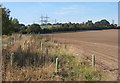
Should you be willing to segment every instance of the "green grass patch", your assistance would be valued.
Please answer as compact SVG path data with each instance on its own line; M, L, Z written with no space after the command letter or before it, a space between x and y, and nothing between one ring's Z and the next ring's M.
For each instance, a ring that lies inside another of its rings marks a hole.
M82 81L80 80L85 81L100 81L105 79L105 75L103 75L103 73L99 70L98 70L90 65L88 64L90 63L83 61L85 60L79 61L78 60L78 59L70 53L68 53L70 52L66 49L60 48L62 49L56 49L54 56L57 57L58 57L59 65L59 73L58 73L62 78L63 76L63 80L66 81Z
M42 30L43 29L47 28L45 29L51 29L55 27L57 27L57 28L62 26L60 25L41 25Z

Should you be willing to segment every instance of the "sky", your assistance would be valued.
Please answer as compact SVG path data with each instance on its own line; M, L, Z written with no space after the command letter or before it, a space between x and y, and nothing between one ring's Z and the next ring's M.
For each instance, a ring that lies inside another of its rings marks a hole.
M88 20L92 20L94 22L99 21L103 19L107 19L111 24L113 19L116 24L118 23L118 3L116 2L5 2L4 1L3 6L11 10L10 15L10 16L18 19L20 23L22 23L26 25L34 23L39 23L40 25L40 19L41 15L50 17L48 22L55 23L55 18L59 23L62 22L62 23L69 22L73 22L78 23L87 22Z

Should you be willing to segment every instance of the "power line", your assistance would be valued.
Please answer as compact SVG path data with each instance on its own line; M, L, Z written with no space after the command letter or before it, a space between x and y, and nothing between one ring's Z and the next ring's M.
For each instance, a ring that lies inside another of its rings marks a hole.
M112 20L112 24L114 24L114 20Z
M40 20L41 24L46 24L50 21L48 21L49 17L47 15L45 16L41 15Z
M55 23L56 25L57 21L55 18Z
M49 21L48 22L49 17L46 15L47 16L43 18L45 18L44 22L46 25Z
M42 14L40 18L41 20L40 21L42 25L44 22L44 18Z

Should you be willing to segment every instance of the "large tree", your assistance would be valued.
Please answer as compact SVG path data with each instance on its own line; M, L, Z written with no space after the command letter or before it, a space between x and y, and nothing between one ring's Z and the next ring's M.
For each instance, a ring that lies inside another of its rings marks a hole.
M2 17L2 34L8 35L12 33L14 29L14 27L12 25L10 18L9 19L10 14L10 10L4 7L3 8L1 4L0 7L0 11L1 9L0 14Z
M95 27L102 28L109 28L110 24L106 19L103 19L103 20L95 22Z
M14 28L15 33L16 32L19 32L20 31L20 27L22 26L19 26L19 22L18 19L14 18L15 19L11 19L13 20L11 21Z
M37 33L41 32L41 28L39 24L33 24L29 26L28 25L27 32L30 33Z
M91 21L93 20L88 20L88 22L86 22L86 27L89 28L93 28L94 26L93 22Z

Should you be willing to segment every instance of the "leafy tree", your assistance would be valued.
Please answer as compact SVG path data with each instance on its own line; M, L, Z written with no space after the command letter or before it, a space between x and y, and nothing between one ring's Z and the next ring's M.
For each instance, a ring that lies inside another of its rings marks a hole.
M88 20L88 22L86 22L86 27L89 28L93 28L94 26L93 22L91 21L93 20Z
M70 26L66 23L62 25L62 27L67 28Z
M4 7L3 9L2 5L0 5L0 11L1 9L0 14L1 16L2 14L2 34L7 35L11 34L14 30L14 27L12 25L10 18L9 19L10 14L10 10Z
M37 33L41 32L41 28L39 24L33 24L29 26L28 25L27 32L30 33Z
M19 32L23 34L26 34L27 33L26 29L28 28L24 26L22 26L21 25L20 30Z
M104 19L100 21L101 26L104 27L109 27L110 23L105 19Z
M101 27L100 21L95 22L95 26L94 24L95 28L97 28Z
M18 19L15 18L12 20L13 24L19 24L19 23Z
M112 24L111 23L110 28L117 28L117 24Z
M96 29L97 27L100 28L109 28L110 24L106 19L103 19L103 20L96 22L95 25Z
M49 25L53 25L50 23L46 24Z
M86 28L86 24L82 23L80 25L80 29L85 29Z
M19 23L18 19L14 18L12 21L12 23L14 27L15 32L19 32L20 30Z

